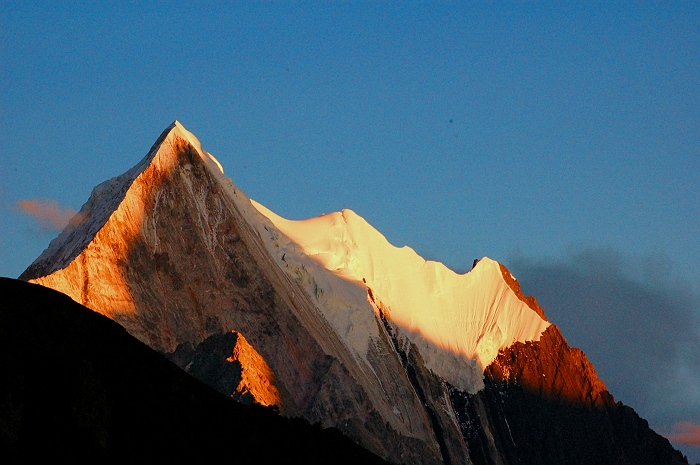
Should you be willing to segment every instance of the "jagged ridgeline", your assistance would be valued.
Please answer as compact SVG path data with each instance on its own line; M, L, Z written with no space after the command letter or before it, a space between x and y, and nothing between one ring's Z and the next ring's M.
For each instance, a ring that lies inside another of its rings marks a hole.
M285 220L246 196L224 174L219 162L177 121L162 134L145 158L127 173L99 185L73 221L20 277L62 291L78 302L118 322L133 335L218 390L243 402L275 406L283 416L297 416L339 429L370 451L396 463L553 464L568 463L629 464L686 463L685 459L628 407L615 402L582 352L571 348L533 299L523 296L516 279L500 264L484 256L467 274L456 274L440 263L424 260L408 247L397 248L351 209L302 221Z

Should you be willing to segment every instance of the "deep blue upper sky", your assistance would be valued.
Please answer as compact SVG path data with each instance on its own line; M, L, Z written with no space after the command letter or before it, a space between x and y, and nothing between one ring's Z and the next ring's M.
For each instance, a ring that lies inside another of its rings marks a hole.
M580 4L548 3L511 4L282 2L155 4L145 7L138 2L102 2L91 4L8 2L0 13L0 209L0 275L16 277L40 254L57 232L45 230L17 207L21 200L54 199L62 206L78 210L95 185L130 168L142 158L163 129L178 118L222 164L227 175L250 196L284 217L299 219L345 208L356 210L396 245L409 245L426 258L440 260L457 271L467 271L474 259L485 255L515 267L556 262L581 270L575 261L582 251L617 257L619 271L636 284L687 290L692 302L688 321L697 325L700 264L700 2ZM700 417L700 392L690 405ZM668 422L700 419L667 417Z

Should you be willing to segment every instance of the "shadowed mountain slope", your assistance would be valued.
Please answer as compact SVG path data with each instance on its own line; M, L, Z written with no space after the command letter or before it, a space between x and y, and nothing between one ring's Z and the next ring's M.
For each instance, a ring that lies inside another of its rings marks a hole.
M5 463L29 463L45 457L69 462L170 463L201 463L226 458L235 463L385 463L343 436L338 430L324 429L300 419L285 419L269 408L244 405L220 394L185 373L162 356L131 336L118 324L76 303L65 295L44 287L6 278L0 278L0 421L0 462Z

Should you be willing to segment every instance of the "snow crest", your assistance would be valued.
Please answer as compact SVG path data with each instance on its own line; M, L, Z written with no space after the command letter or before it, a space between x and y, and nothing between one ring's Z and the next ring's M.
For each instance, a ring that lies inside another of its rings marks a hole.
M385 237L353 211L347 210L300 221L283 219L255 201L251 201L254 207L275 226L264 226L270 250L284 269L298 280L303 280L309 293L316 299L325 317L359 356L366 360L368 343L380 332L377 320L379 309L398 331L399 336L416 345L429 369L460 389L475 392L483 387L483 370L497 357L499 350L515 343L537 340L549 324L519 299L503 279L498 262L483 258L470 272L459 275L438 262L425 260L409 247L398 248L390 244Z
M208 152L202 148L201 144L197 137L182 126L180 122L176 120L173 124L173 128L177 131L178 135L186 140L193 146L210 170L218 175L223 175L224 171L222 166L216 158Z

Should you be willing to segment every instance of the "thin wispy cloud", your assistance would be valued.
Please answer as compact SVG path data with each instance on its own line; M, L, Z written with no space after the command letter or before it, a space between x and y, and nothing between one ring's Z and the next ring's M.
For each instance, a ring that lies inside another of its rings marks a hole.
M673 432L665 435L670 441L677 443L691 446L700 447L700 425L689 422L679 422L673 425Z
M19 211L31 217L37 221L42 230L47 231L59 231L63 230L73 216L77 214L75 210L69 207L61 207L57 201L50 199L34 199L30 200L19 200L16 205Z

